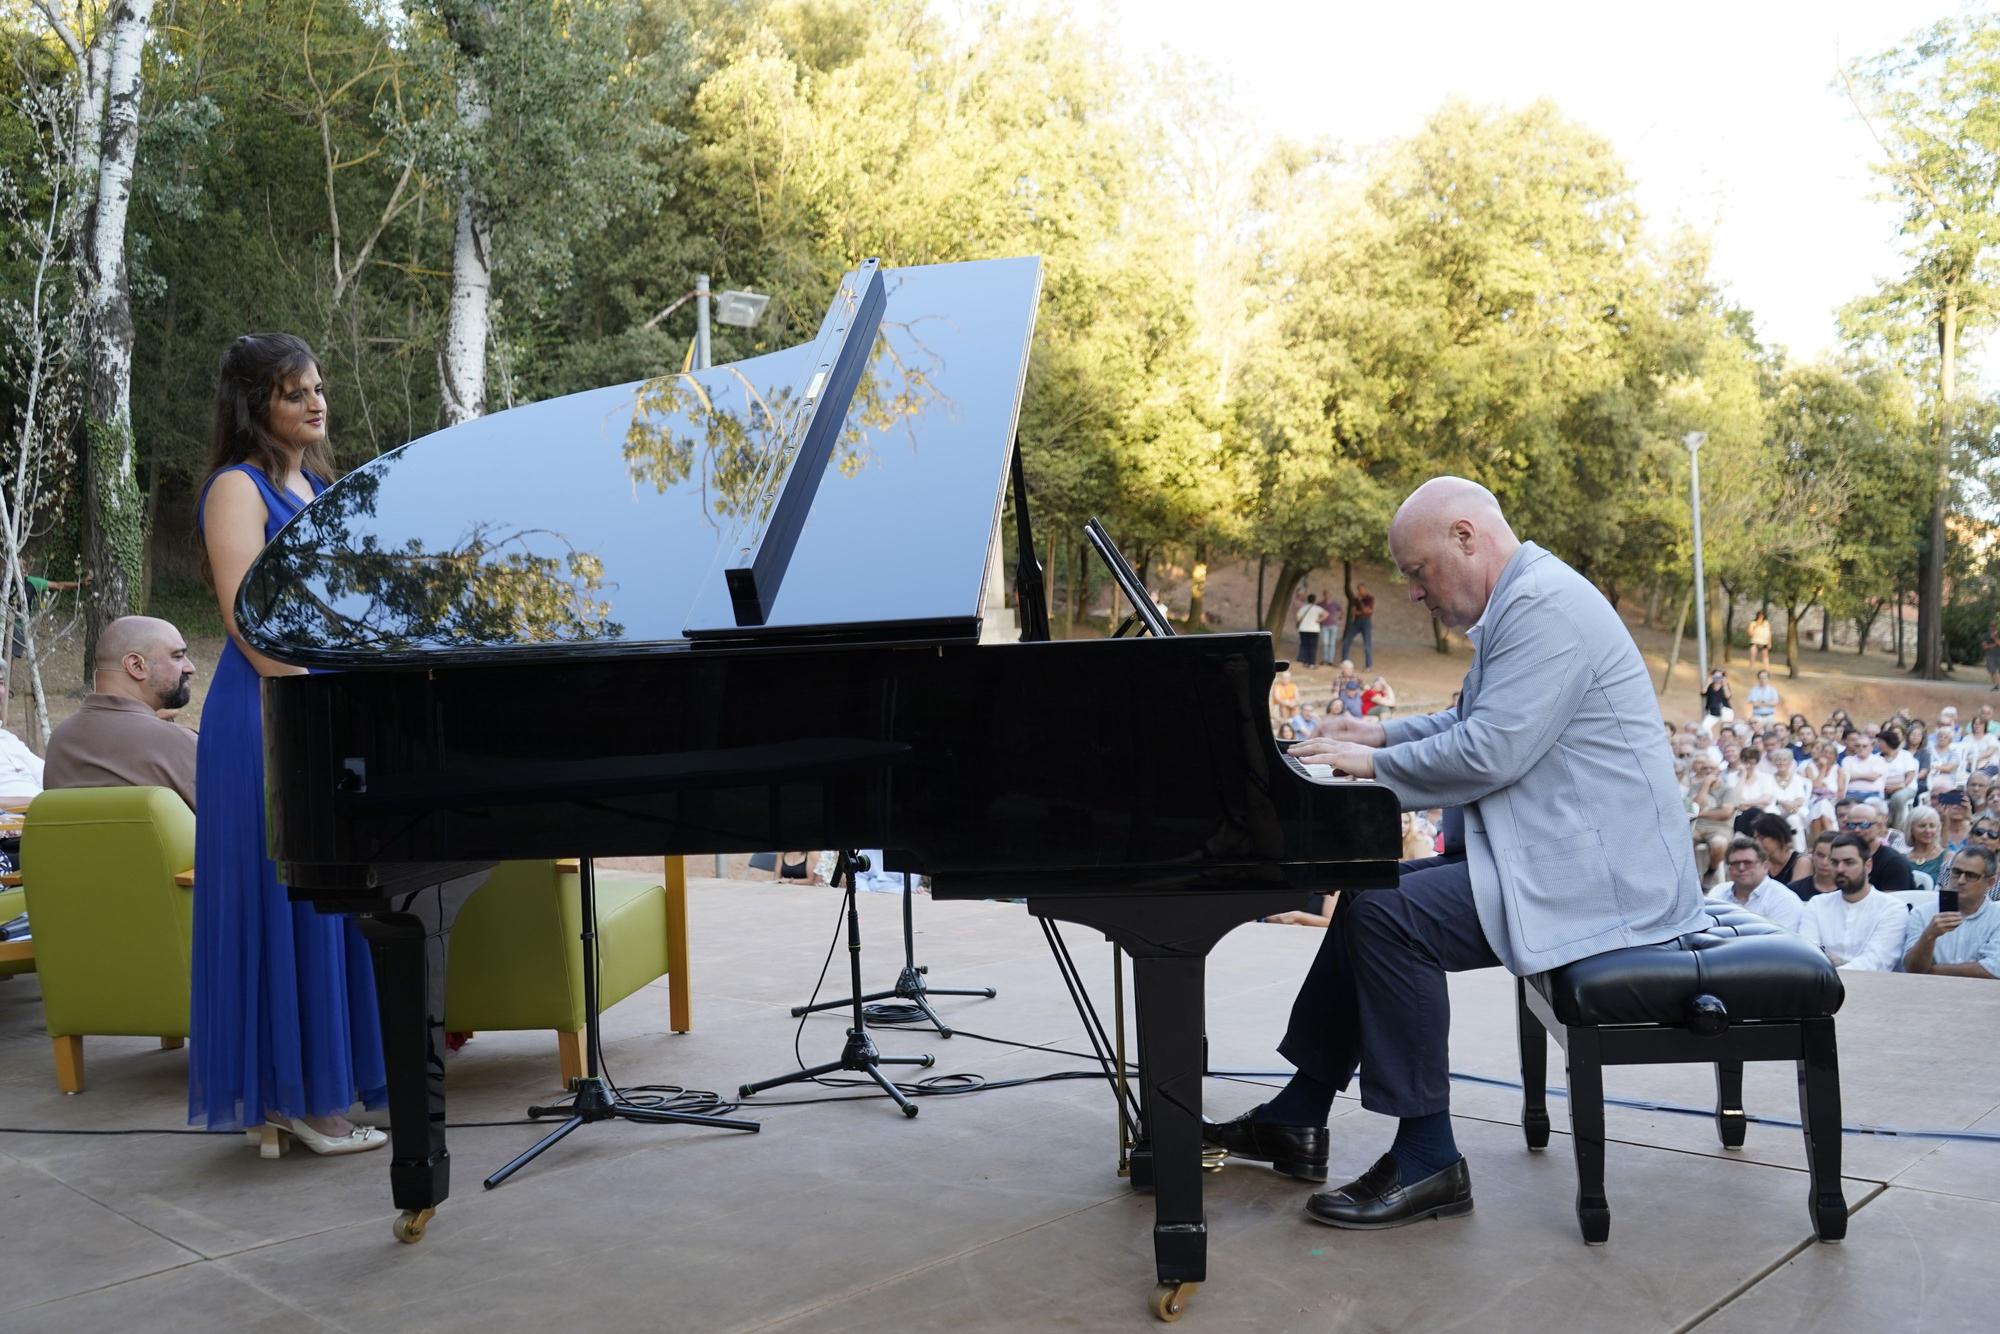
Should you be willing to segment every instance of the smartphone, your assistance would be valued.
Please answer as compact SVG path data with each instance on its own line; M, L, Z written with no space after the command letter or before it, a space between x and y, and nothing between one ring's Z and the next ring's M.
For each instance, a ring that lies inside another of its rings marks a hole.
M1938 894L1938 913L1956 913L1960 911L1959 894L1956 889L1939 889Z

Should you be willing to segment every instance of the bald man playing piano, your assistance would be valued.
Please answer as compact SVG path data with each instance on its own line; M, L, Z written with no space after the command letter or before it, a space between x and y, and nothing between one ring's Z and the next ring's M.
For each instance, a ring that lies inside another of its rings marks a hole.
M1691 839L1657 703L1638 650L1614 609L1592 585L1551 553L1515 537L1492 493L1468 479L1439 476L1411 493L1392 520L1388 543L1414 600L1470 639L1475 654L1454 709L1396 720L1338 717L1291 754L1391 788L1405 810L1447 807L1446 855L1401 863L1397 889L1346 894L1297 998L1281 1051L1297 1072L1278 1096L1229 1122L1207 1125L1208 1142L1308 1181L1326 1180L1330 1104L1360 1070L1362 1106L1399 1119L1389 1150L1360 1178L1308 1200L1308 1215L1332 1226L1373 1229L1471 1212L1471 1174L1451 1135L1447 1054L1449 972L1500 965L1523 977L1607 950L1670 941L1705 925Z

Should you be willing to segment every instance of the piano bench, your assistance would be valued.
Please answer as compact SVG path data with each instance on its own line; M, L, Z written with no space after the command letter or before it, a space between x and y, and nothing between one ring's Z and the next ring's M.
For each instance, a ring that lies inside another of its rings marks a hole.
M1713 1063L1717 1079L1716 1129L1724 1148L1741 1149L1747 1128L1742 1102L1742 1074L1745 1061L1795 1061L1810 1183L1808 1205L1817 1239L1828 1243L1845 1237L1847 1210L1841 1190L1841 1115L1834 1019L1845 993L1838 974L1820 950L1759 917L1727 905L1708 904L1709 926L1660 945L1613 950L1517 981L1517 1014L1524 1098L1522 1124L1530 1151L1545 1149L1551 1136L1546 1100L1547 1035L1564 1047L1578 1185L1576 1211L1586 1245L1606 1242L1611 1218L1604 1190L1604 1064Z

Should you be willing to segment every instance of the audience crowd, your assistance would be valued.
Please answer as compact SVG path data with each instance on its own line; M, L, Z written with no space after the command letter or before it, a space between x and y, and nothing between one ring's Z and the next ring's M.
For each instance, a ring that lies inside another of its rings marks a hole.
M2000 850L2000 732L1990 705L1965 720L1949 705L1927 720L1904 710L1877 722L1858 722L1839 708L1817 724L1797 712L1780 722L1779 698L1767 671L1758 670L1748 719L1736 717L1726 673L1714 672L1703 689L1701 716L1667 728L1700 874L1711 900L1732 902L1812 941L1842 968L2000 978L2000 907L1993 907Z

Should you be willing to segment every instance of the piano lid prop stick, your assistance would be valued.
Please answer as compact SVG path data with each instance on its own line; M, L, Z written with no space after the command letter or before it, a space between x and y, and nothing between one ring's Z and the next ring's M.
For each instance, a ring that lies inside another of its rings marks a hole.
M773 464L752 519L742 532L725 564L725 578L737 626L762 626L767 619L868 360L886 304L886 291L878 260L870 259L843 283L825 317L814 347L813 367L788 448Z

